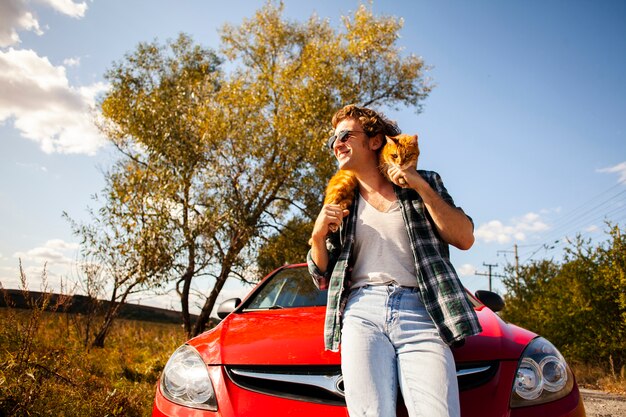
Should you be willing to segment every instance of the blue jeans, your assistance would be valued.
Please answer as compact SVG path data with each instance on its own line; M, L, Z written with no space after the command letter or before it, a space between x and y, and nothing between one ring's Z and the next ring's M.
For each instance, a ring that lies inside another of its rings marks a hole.
M409 416L439 417L460 416L459 394L454 360L451 350L442 340L433 322L425 308L418 290L394 285L360 287L351 292L343 319L341 355L347 406L351 417L369 416L396 417L397 391L399 385Z

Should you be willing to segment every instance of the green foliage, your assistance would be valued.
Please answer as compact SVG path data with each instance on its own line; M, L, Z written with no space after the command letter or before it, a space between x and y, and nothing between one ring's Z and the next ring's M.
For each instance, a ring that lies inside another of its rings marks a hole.
M257 256L257 265L264 274L286 262L304 262L313 222L319 211L326 183L336 168L333 159L325 149L325 140L330 129L330 120L337 108L349 103L373 106L410 106L419 113L421 102L432 89L423 78L425 67L421 59L411 54L403 54L396 44L403 20L392 17L375 15L363 4L350 16L343 17L343 29L336 30L326 21L313 16L305 23L285 21L282 17L282 6L276 7L269 3L239 27L225 26L223 30L223 50L228 59L241 61L244 67L231 78L240 93L235 101L239 103L250 103L250 109L242 111L244 126L256 126L254 136L242 139L249 146L249 140L263 139L259 154L265 161L250 166L259 166L258 171L247 173L253 177L275 175L281 180L275 202L268 205L259 225L270 225L258 231L261 248ZM237 173L238 178L246 178L242 173Z
M74 233L82 238L82 251L86 292L90 293L94 287L111 290L106 296L112 303L105 320L95 336L94 345L103 346L107 331L119 310L117 303L124 303L130 293L162 286L175 274L180 278L188 268L195 274L197 268L185 261L191 252L194 263L206 264L204 247L199 237L212 219L209 215L197 216L199 195L204 188L198 179L207 168L210 143L204 140L198 115L203 111L206 100L218 87L220 62L215 53L193 44L189 37L182 35L163 46L155 42L140 44L135 51L107 72L106 76L112 87L101 102L102 116L100 127L112 143L123 155L106 174L106 186L96 202L100 207L88 224L71 223ZM98 282L98 276L109 282Z
M185 328L190 335L203 332L217 297L229 277L243 277L255 261L248 253L269 241L272 245L263 247L264 262L303 258L304 247L299 245L297 252L287 253L275 233L287 230L300 242L308 226L295 229L289 225L307 225L320 209L324 187L335 166L324 145L332 114L344 104L353 103L375 106L411 106L419 113L421 102L431 91L423 76L424 65L420 58L402 52L396 44L403 21L394 17L376 16L363 4L350 16L344 17L341 31L331 27L328 21L314 16L303 22L285 20L282 3L269 2L239 26L225 25L221 31L220 55L195 44L185 34L161 47L157 42L141 44L106 74L112 88L100 103L104 117L100 128L123 155L107 175L104 205L112 221L111 230L125 229L145 251L136 253L144 266L175 281L180 295ZM196 325L190 322L188 304L192 279L202 274L214 278Z
M309 246L308 241L312 232L312 223L298 218L294 218L287 224L281 232L273 235L263 244L258 252L257 260L260 276L266 275L281 265L305 262Z
M212 255L213 230L221 226L220 211L210 209L216 196L211 194L212 162L215 158L216 136L205 130L205 117L210 119L210 103L220 84L221 74L218 70L221 61L214 52L194 44L188 36L181 34L178 38L163 45L156 43L143 43L106 73L112 87L101 102L103 118L100 127L122 156L106 174L107 185L102 194L101 208L88 226L74 227L76 233L83 236L83 253L95 258L95 263L124 273L109 276L124 276L115 280L114 289L119 301L124 302L127 292L165 285L168 280L177 279L186 330L191 331L188 301L192 278L209 265Z
M560 264L547 260L533 262L520 268L519 277L511 276L503 281L508 290L505 296L506 306L502 314L505 319L530 329L546 337L558 346L567 357L574 361L601 366L614 372L626 364L626 305L623 300L626 290L626 237L617 225L609 225L608 240L595 246L579 237L566 248L564 261Z

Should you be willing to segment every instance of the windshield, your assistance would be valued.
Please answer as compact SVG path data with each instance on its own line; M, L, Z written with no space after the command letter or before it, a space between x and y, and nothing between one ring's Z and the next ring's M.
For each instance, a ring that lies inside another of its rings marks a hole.
M327 291L317 289L313 283L312 279L306 267L298 267L296 268L288 268L280 270L266 281L261 289L254 294L248 302L245 310L272 309L300 307L326 306Z

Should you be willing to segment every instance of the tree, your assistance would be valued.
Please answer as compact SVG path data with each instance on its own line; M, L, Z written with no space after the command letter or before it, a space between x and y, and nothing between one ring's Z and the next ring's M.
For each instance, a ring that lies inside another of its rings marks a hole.
M566 248L563 262L559 264L552 261L536 261L520 268L519 278L511 277L502 280L507 288L506 307L503 311L504 318L546 336L573 360L602 366L606 368L626 366L626 307L624 303L626 267L626 240L618 226L608 224L609 239L605 242L595 245L578 237Z
M112 174L108 179L106 200L97 213L90 211L92 223L79 223L64 214L71 224L74 234L81 237L81 266L84 288L92 304L88 309L97 309L97 297L104 293L108 293L108 301L102 321L98 327L91 343L92 347L104 347L105 340L122 306L132 294L162 285L166 274L173 262L170 251L172 239L164 230L165 213L154 210L147 212L147 187L136 187L134 198L127 198L119 194L119 175ZM136 179L141 170L136 165L134 170L131 163L125 163L125 180ZM88 314L85 332L85 342L89 339L93 316Z
M235 229L225 228L226 233L218 242L227 242L219 256L221 269L216 278L216 283L204 305L194 333L201 331L223 285L237 265L236 259L246 246L267 236L268 231L282 230L284 224L294 224L303 212L310 219L313 207L319 207L325 183L334 169L328 153L323 151L329 118L342 104L352 102L367 105L418 105L430 90L422 78L423 62L415 56L402 57L395 44L401 24L396 18L376 17L364 6L359 7L352 18L344 18L345 32L335 32L327 22L314 17L303 23L286 21L282 16L282 5L266 4L252 19L244 21L238 28L226 25L222 31L222 51L227 59L241 64L222 85L219 96L230 133L226 145L219 148L227 164L220 166L220 183L232 186L219 189L223 194L221 201L238 210L229 223L236 225Z
M506 307L502 314L505 319L543 335L547 335L546 324L547 324L545 302L546 304L545 294L549 291L548 287L560 271L560 265L550 260L533 261L527 265L521 265L517 273L513 274L513 267L509 265L506 268L506 276L502 281L507 289L504 298Z
M123 62L115 64L106 76L112 86L101 103L104 120L100 127L123 156L107 175L110 184L107 204L120 209L110 209L112 223L132 226L150 218L153 236L167 237L169 247L163 247L162 264L158 265L161 275L175 278L177 291L180 295L183 321L186 330L190 335L192 326L189 310L189 296L193 279L209 266L213 255L210 238L212 229L221 221L212 209L214 196L210 187L205 185L213 164L216 135L203 128L204 117L210 118L210 103L220 84L219 59L214 52L193 44L189 37L181 34L178 39L162 46L155 42L139 45L133 54L128 54Z
M278 267L282 265L302 262L305 258L309 247L308 241L312 232L313 222L307 218L296 217L289 221L280 231L270 236L259 248L256 261L260 276L264 276L271 272Z
M304 23L288 21L282 17L283 5L269 2L238 27L227 25L222 28L221 53L231 69L227 74L220 71L217 56L195 45L186 36L170 46L175 59L165 59L162 50L155 44L143 45L107 74L112 88L101 103L106 122L104 130L125 157L152 178L148 203L169 206L171 212L166 229L175 242L173 253L177 261L170 272L183 286L181 297L185 327L190 334L197 334L204 330L219 293L230 276L249 281L247 273L254 265L254 255L261 246L287 225L296 231L317 213L325 185L335 167L324 145L330 117L342 104L353 103L374 106L412 106L419 112L421 102L431 90L423 78L424 63L414 55L403 55L396 44L402 21L392 17L376 17L366 6L360 6L352 17L345 17L343 31L335 31L327 21L313 16ZM201 274L212 276L213 281L198 319L192 329L188 314L189 287L193 278ZM129 198L133 195L135 183L120 180ZM115 173L125 178L125 171L119 168Z

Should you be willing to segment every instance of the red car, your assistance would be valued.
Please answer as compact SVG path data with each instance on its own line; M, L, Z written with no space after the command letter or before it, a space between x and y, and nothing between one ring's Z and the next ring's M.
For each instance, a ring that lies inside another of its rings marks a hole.
M221 304L218 313L224 320L212 330L190 340L174 352L164 369L156 390L152 416L347 416L344 397L339 354L324 350L323 333L326 293L314 287L305 264L282 267L265 278L244 300L232 299ZM481 334L468 338L463 346L454 349L460 393L461 408L463 417L524 417L561 417L585 416L584 406L574 377L562 356L551 343L531 332L505 322L493 312L503 308L502 299L496 294L484 291L469 297L474 305L484 330ZM398 408L398 415L407 415L401 399Z

